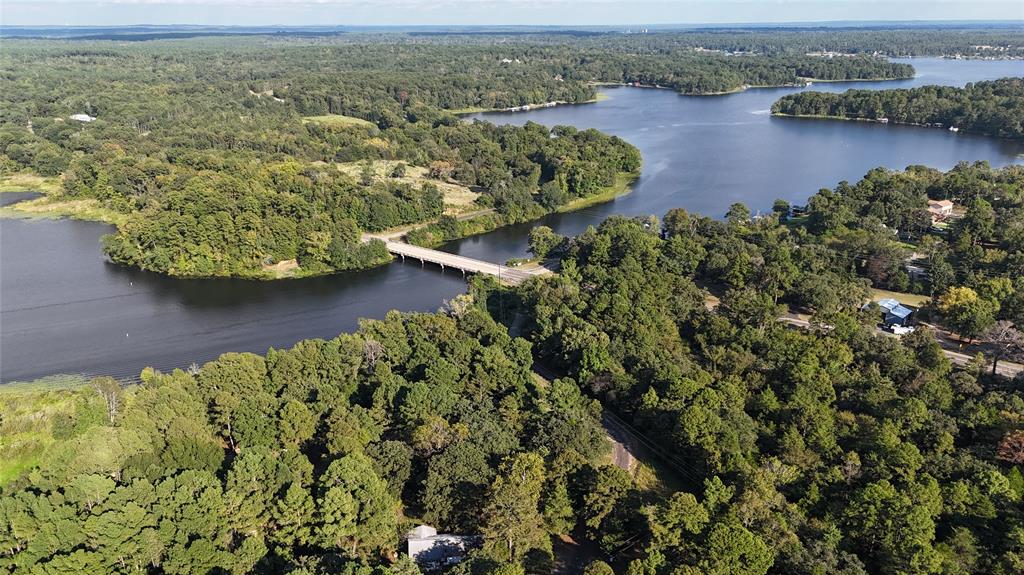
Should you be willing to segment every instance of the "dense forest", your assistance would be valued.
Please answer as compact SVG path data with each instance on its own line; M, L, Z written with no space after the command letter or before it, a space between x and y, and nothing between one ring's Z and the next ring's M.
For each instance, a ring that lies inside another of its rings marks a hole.
M937 296L954 284L1003 278L1017 282L1024 276L1024 170L1018 165L993 170L985 161L972 164L962 162L946 173L922 166L911 166L900 173L877 167L856 183L841 182L833 189L823 189L811 197L797 217L788 217L791 208L782 201L775 208L802 245L813 244L816 250L825 249L835 267L854 270L877 287ZM937 222L928 208L931 200L951 201L955 211L945 221ZM915 278L908 271L908 267L920 268L923 273Z
M547 382L533 378L528 342L514 338L463 295L440 314L390 314L385 320L365 322L357 333L330 340L306 340L290 350L272 350L265 356L230 353L191 372L142 373L143 384L123 389L110 378L98 378L89 387L38 394L3 391L1 425L3 440L28 437L32 430L52 444L43 456L40 443L21 445L21 453L34 460L32 471L0 487L0 571L15 573L283 573L414 574L420 571L407 557L398 560L399 538L416 516L456 533L483 534L485 552L466 566L494 571L496 565L523 560L533 571L551 569L551 533L568 532L578 514L592 516L581 503L595 485L620 486L625 478L604 462L608 447L599 423L600 407L570 380Z
M878 332L876 310L863 308L876 272L893 262L877 245L914 245L940 255L930 267L940 321L952 324L969 317L987 339L996 320L1020 341L1024 315L1023 168L963 164L948 172L913 167L904 172L873 171L860 182L820 191L800 217L780 202L774 214L757 218L737 203L722 221L673 209L661 219L613 217L573 239L537 227L530 246L538 256L560 260L560 273L508 288L482 276L438 314L398 314L363 322L359 332L257 355L227 354L209 364L167 374L144 369L140 385L124 387L105 377L75 389L16 388L0 393L0 452L9 463L0 470L0 568L13 572L289 573L416 574L419 568L402 555L402 532L420 521L480 540L462 563L445 570L458 575L548 573L558 564L567 535L591 547L590 575L960 573L1013 574L1024 570L1024 404L1020 384L989 372L985 360L953 367L929 328L898 339ZM601 410L622 415L654 451L651 462L631 472L610 464ZM929 197L970 206L944 231L924 228L903 236ZM810 314L805 328L777 321L789 307ZM543 379L530 371L536 369L565 376Z
M686 46L734 52L748 52L773 55L778 54L802 55L820 53L881 55L892 57L913 57L936 56L963 58L1024 58L1024 44L1017 26L978 28L955 26L932 28L918 26L910 28L889 27L881 28L861 28L741 29L699 30L682 33L672 33L673 41Z
M421 522L472 539L464 560L439 570L452 575L516 575L579 572L592 575L1016 574L1024 570L1024 375L1000 376L996 362L1024 355L1024 167L963 163L946 172L920 166L872 170L860 181L821 190L800 208L780 201L763 217L736 203L722 219L676 209L657 217L613 217L573 238L535 227L529 249L559 272L510 287L484 276L436 313L398 313L362 322L359 331L263 354L237 353L169 374L146 368L132 384L101 376L79 384L29 384L0 388L0 572L417 575L424 570L404 554L404 533ZM305 274L366 267L389 258L379 241L361 242L363 233L434 221L408 239L427 244L495 225L528 220L600 193L638 171L641 157L628 143L592 130L463 122L452 110L593 99L596 82L641 82L698 94L814 78L899 77L912 71L873 53L989 55L974 42L1017 49L1020 34L996 30L980 36L882 31L718 32L580 36L534 35L345 35L327 38L220 38L142 42L5 40L0 56L0 175L29 171L61 179L53 200L100 207L120 222L104 246L114 261L180 276L263 276L270 265L293 260ZM923 295L920 329L901 338L879 331L878 288ZM972 100L977 125L988 125L1001 97L1019 103L1020 81L1004 80L934 92L931 102ZM611 455L608 421L620 419L644 447L638 466L621 466ZM952 336L983 351L973 362L955 367L942 348ZM950 200L952 212L936 219L928 202ZM473 199L455 211L452 188ZM825 50L856 56L808 55Z
M274 277L279 264L291 265L293 276L372 266L389 258L380 244L360 242L361 234L456 215L461 211L493 211L480 222L460 225L463 232L531 219L581 198L605 192L641 163L636 150L620 140L589 131L504 128L462 122L450 111L501 108L551 102L581 103L595 98L595 82L635 82L671 86L685 93L715 93L749 85L794 83L805 77L840 79L908 76L913 68L874 57L826 58L791 53L731 55L679 45L674 36L598 38L578 44L552 43L544 36L505 42L489 36L448 38L384 34L317 38L212 38L139 42L7 40L0 58L0 173L27 171L62 178L52 200L106 214L120 229L104 243L113 261L184 277L227 276ZM346 168L356 162L400 162L426 171L429 177L356 177ZM449 206L443 186L449 183L467 187L477 195L473 206Z
M875 120L885 119L887 122L953 129L1001 137L1020 139L1024 137L1024 78L1005 78L998 80L969 84L962 88L942 86L926 86L909 89L877 90L849 90L841 94L808 91L785 96L772 105L772 113L782 115Z
M1021 214L1024 173L1018 166L994 172L984 165L961 166L947 174L919 168L903 173L872 172L863 182L816 195L806 219L784 222L788 209L758 220L738 204L723 222L673 209L661 221L615 217L575 238L531 237L534 250L561 258L562 274L501 293L505 316L516 300L524 335L532 340L540 361L571 375L584 389L633 423L655 442L681 478L683 487L659 504L637 509L621 506L596 531L608 552L636 532L645 533L645 551L625 573L1019 573L1024 567L1021 458L1013 454L1024 413L1020 375L1014 385L986 376L984 361L969 369L952 369L929 330L923 328L901 340L876 332L877 315L860 307L869 298L867 274L890 265L887 255L868 253L874 241L893 243L883 224L896 225L928 197L954 198L971 206L946 239L930 236L933 278L944 323L987 331L998 346L996 319L1015 339L1019 355L1024 323L1024 249ZM797 329L777 320L788 308L809 311L808 329ZM719 293L720 303L707 298L706 288ZM496 310L500 299L492 293L489 304ZM868 241L855 249L856 236Z

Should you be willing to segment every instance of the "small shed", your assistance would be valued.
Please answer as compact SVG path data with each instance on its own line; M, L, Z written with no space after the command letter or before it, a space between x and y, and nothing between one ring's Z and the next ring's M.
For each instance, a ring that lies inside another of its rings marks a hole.
M87 114L81 113L69 116L69 119L77 121L86 123L91 122L96 120L96 118Z
M898 326L905 327L912 322L914 310L901 304L895 299L889 298L878 301L877 304L884 314L883 323L886 327Z

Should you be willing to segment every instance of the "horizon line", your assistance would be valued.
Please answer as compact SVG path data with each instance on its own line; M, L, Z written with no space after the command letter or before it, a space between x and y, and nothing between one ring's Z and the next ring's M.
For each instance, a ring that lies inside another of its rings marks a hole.
M461 23L405 24L320 24L316 23L302 24L225 24L153 23L139 22L128 24L4 24L0 23L0 28L37 28L42 27L65 28L83 28L180 27L255 28L265 27L288 28L395 28L442 27L465 28L502 27L567 29L576 28L609 28L638 27L657 28L680 27L767 26L783 27L788 26L804 26L820 24L872 24L887 25L910 24L1017 24L1024 26L1024 18L1016 19L933 19L903 20L853 19L772 21L700 22L648 23L641 22L617 24L564 24L482 23L475 24Z

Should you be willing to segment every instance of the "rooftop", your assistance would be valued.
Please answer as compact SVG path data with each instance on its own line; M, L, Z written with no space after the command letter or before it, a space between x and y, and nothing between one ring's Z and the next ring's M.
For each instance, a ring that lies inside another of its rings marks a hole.
M901 304L896 299L887 298L877 302L877 305L888 313L900 318L905 318L912 314L913 310Z

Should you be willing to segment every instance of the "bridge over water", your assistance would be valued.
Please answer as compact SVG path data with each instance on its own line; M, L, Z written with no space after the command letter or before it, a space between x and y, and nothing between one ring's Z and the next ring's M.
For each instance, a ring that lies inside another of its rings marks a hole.
M382 238L389 252L404 259L409 258L417 259L422 263L430 263L441 266L442 270L452 267L465 273L480 273L494 276L503 282L515 285L535 276L553 273L545 268L539 268L527 270L519 269L449 253Z

